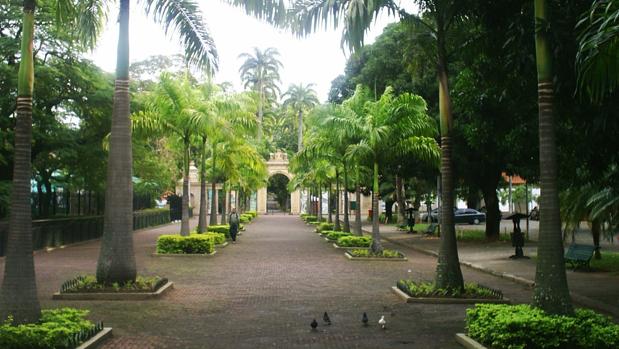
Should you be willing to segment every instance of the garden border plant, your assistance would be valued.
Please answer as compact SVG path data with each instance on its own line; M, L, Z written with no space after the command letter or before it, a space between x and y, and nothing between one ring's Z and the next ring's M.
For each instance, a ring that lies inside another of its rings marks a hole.
M465 283L465 289L463 294L455 294L446 290L436 289L433 282L418 282L411 280L401 279L391 288L393 292L407 303L454 304L496 303L499 304L509 304L511 301L503 295L502 291L474 283Z
M96 277L92 275L81 275L66 281L60 286L60 291L53 294L52 299L57 300L142 300L158 298L172 289L174 284L167 279L158 276L146 277L137 276L136 282L123 285L115 284L109 286L105 286L97 283Z
M372 240L371 236L360 236L351 235L347 236L343 236L338 239L333 245L336 249L365 249L370 248Z
M152 254L152 256L159 257L176 256L180 256L184 257L189 256L196 256L205 257L215 255L215 242L217 238L220 242L220 232L215 235L211 235L214 233L207 233L205 234L190 234L189 236L173 235L160 235L157 240L156 247L156 252Z
M358 249L347 249L344 254L349 260L362 261L408 261L407 257L401 252L396 250L384 249L380 256L373 254L371 250L367 248L362 248Z

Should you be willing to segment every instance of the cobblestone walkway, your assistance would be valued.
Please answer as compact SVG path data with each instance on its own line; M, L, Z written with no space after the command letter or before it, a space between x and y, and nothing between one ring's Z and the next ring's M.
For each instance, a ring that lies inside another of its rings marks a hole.
M44 307L72 306L90 309L92 320L102 320L114 329L114 337L103 344L103 348L445 348L460 348L453 339L454 333L463 331L466 305L420 305L404 304L389 290L397 279L409 276L428 279L433 277L436 259L409 249L401 250L409 256L409 262L370 262L350 261L316 234L296 216L272 215L260 217L247 228L239 243L223 248L213 258L156 258L150 256L157 236L164 233L177 233L178 225L170 225L135 233L135 249L140 273L165 276L175 283L175 289L161 300L133 302L59 302L50 300L50 296L64 280L77 274L94 272L100 243L95 241L47 253L36 254L36 264L40 296ZM529 302L531 292L523 286L469 269L463 269L467 281L477 281L503 290L506 296L518 302ZM382 314L388 320L388 330L381 330L376 323ZM360 320L364 311L369 314L371 325L363 328ZM327 310L334 324L327 326L322 324L322 315ZM314 317L319 321L318 332L311 332L309 324Z

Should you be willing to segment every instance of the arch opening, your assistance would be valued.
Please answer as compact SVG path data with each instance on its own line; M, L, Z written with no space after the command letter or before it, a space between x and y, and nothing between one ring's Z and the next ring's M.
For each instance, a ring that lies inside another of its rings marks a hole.
M289 213L291 208L291 196L288 191L287 186L290 180L285 174L280 173L276 173L269 177L267 188L267 203L266 208L268 213L273 213L282 212Z

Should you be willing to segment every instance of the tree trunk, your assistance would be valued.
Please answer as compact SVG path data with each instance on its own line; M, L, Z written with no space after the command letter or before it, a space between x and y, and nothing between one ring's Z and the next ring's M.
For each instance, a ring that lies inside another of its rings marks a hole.
M553 97L554 93L552 65L551 63L552 55L547 36L548 31L546 15L546 0L535 0L536 57L538 76L539 126L540 176L540 214L538 246L538 254L533 304L551 314L572 314L573 310L566 277L560 217L557 181L556 143L554 130Z
M182 206L181 226L180 235L183 236L189 236L190 232L189 229L189 195L190 197L189 188L189 172L190 146L187 139L184 145L183 173L183 183Z
M217 225L218 201L218 197L216 187L216 144L213 144L212 149L212 165L211 188L211 205L210 220L209 225Z
M303 148L303 112L304 111L300 110L298 112L298 151L300 152Z
M312 214L311 203L311 191L308 189L306 189L307 196L306 203L306 213L311 214Z
M595 248L594 257L596 259L602 259L602 256L600 250L600 243L601 227L601 223L600 221L596 219L591 222L591 227L593 242Z
M32 92L34 76L33 54L32 47L33 43L35 0L25 0L23 7L23 13L21 51L22 58L19 68L17 107L16 111L17 117L14 136L15 145L14 152L13 184L11 198L11 205L5 262L4 278L0 291L0 317L3 321L11 314L16 324L35 323L39 321L41 313L37 292L33 254L32 223L30 200L32 122Z
M437 288L459 291L464 290L464 283L459 261L454 222L454 179L452 158L451 137L453 120L449 90L446 57L444 24L439 16L437 26L438 71L440 123L441 133L441 178L442 182L441 201L441 214L440 225L441 237L437 267L435 284Z
M398 205L398 216L397 223L401 225L401 224L405 224L406 220L406 212L404 196L403 189L403 180L401 176L397 175L396 176L396 198Z
M355 214L355 234L359 236L363 234L362 228L361 209L361 190L360 185L358 179L357 180L355 193L356 197L356 203L357 207Z
M262 140L263 132L263 98L264 100L262 82L260 82L259 85L259 91L258 112L258 131L257 138L258 144L260 144Z
M378 175L379 177L378 163L376 158L374 162L373 173L373 187L372 210L373 210L372 217L372 238L373 240L371 246L372 252L377 253L382 253L383 249L382 244L380 240L379 223L378 203L379 199L379 182Z
M332 204L332 198L333 200L332 191L332 186L331 182L328 186L328 221L329 223L333 223Z
M490 176L482 185L482 192L486 208L486 213L485 236L488 241L495 241L499 240L500 234L500 227L501 213L499 207L499 202L497 194L497 188L500 177L500 173Z
M349 209L348 185L348 171L346 162L345 161L343 165L344 187L343 193L344 197L344 212L343 231L346 232L350 232Z
M201 185L200 192L200 207L199 212L198 233L205 233L208 228L207 217L207 213L208 197L206 187L206 139L203 139L202 150L201 155L200 178Z
M334 230L337 231L341 231L340 216L340 187L339 174L339 170L336 169L336 193L335 191L336 201L335 208L336 210L335 215L335 219Z
M117 57L117 66L110 140L105 203L104 230L101 242L101 249L96 272L98 282L110 285L115 282L123 284L129 281L135 281L136 275L136 265L133 247L132 166L132 151L130 111L129 78L128 70L129 62L129 0L120 0L119 27L119 37Z
M322 222L322 188L320 184L318 184L318 222Z
M222 185L222 189L224 197L224 202L222 206L222 212L221 223L222 225L227 223L227 216L228 210L227 212L228 200L227 185L225 181L224 181Z

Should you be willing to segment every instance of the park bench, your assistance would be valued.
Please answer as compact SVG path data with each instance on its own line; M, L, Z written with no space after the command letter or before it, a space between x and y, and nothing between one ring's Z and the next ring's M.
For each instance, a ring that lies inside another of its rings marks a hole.
M438 224L436 223L431 223L424 232L424 234L429 235L434 235L438 226Z
M571 244L566 252L564 257L566 261L574 270L579 267L585 267L590 268L590 261L592 257L595 250L594 246L578 244Z

